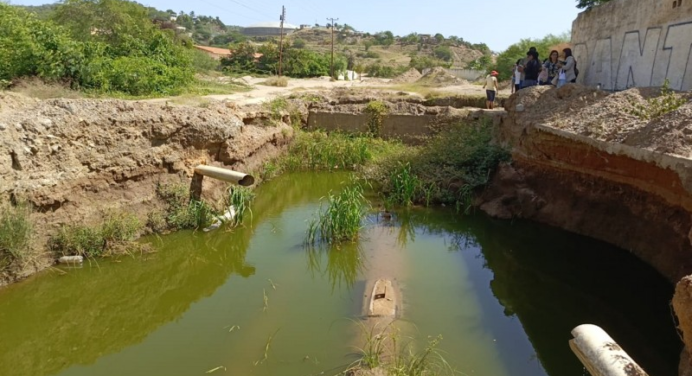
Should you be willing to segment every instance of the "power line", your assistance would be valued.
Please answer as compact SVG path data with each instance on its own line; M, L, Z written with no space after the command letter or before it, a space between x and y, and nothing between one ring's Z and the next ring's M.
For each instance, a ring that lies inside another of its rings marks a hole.
M261 15L267 17L271 17L261 11L251 7L236 0L230 0L230 1L239 5L255 12Z

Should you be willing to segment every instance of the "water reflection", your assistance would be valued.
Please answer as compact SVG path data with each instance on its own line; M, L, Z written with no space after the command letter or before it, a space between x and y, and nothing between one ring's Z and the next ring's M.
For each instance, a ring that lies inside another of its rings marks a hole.
M348 242L350 243L335 244L306 245L305 248L308 270L314 275L319 274L326 275L331 285L332 293L342 288L352 289L356 282L358 277L364 271L364 260L362 247L359 242ZM322 266L324 257L326 260L326 268Z
M0 291L0 375L34 376L55 374L75 364L91 364L104 355L118 352L127 347L139 343L157 328L180 317L193 303L212 295L232 274L247 278L257 273L256 267L245 262L247 249L258 224L275 217L290 207L315 201L331 189L340 178L347 179L347 174L318 175L312 174L293 174L281 178L263 187L253 203L253 218L242 227L229 232L220 230L214 233L182 232L159 238L155 237L147 240L156 246L157 253L135 258L105 259L79 270L73 270L62 276L50 272ZM348 263L343 260L333 260L341 264ZM344 281L352 274L344 274Z
M479 216L461 218L457 216L424 210L414 210L408 213L399 213L399 219L404 227L416 227L420 234L432 234L446 238L450 251L459 252L465 257L482 259L482 267L493 272L490 281L482 273L476 272L476 283L487 283L497 300L503 307L505 315L519 319L536 352L536 356L548 374L558 376L582 376L583 368L568 346L571 329L583 323L594 323L606 329L650 374L677 375L678 356L682 348L670 315L668 304L673 292L672 286L650 267L626 252L604 243L530 223L519 222L495 221ZM513 350L511 346L505 349L504 357L509 359Z

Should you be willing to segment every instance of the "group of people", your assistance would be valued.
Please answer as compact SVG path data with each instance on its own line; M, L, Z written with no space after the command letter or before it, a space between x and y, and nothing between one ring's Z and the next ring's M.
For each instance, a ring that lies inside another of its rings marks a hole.
M577 62L574 57L570 48L562 49L562 57L557 50L552 50L549 56L541 63L538 52L535 47L531 47L527 53L525 58L517 60L512 73L512 93L521 89L532 86L543 85L552 85L559 88L567 83L575 83L578 75ZM493 108L496 94L499 90L498 79L497 81L498 71L492 71L486 78L486 82L483 87L486 89L487 99L486 106L489 110Z
M564 48L561 56L557 50L552 50L549 56L541 63L535 47L531 47L527 53L526 58L518 60L513 70L512 81L513 85L512 89L512 93L523 88L538 85L552 85L558 88L569 82L574 83L578 75L577 64L570 48Z

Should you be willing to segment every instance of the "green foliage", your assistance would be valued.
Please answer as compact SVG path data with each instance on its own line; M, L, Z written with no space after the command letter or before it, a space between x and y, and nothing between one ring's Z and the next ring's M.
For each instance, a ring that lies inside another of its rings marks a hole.
M409 66L418 70L422 72L424 69L438 67L442 67L449 68L451 65L451 63L440 59L425 55L413 54L410 61Z
M577 8L582 9L587 8L585 9L590 9L596 6L606 3L611 0L577 0Z
M260 74L278 74L279 52L278 44L268 43L256 48L249 41L232 46L233 56L222 59L221 63L226 71L241 74L251 73ZM284 45L282 74L291 77L301 78L325 76L330 76L331 58L329 54ZM343 55L337 55L334 60L335 72L346 70L347 60ZM259 53L263 55L258 58L254 57Z
M392 78L397 76L403 73L407 68L404 66L396 66L392 64L385 64L379 62L371 64L365 67L365 72L369 77Z
M660 96L647 99L646 104L640 104L630 103L631 107L628 111L632 115L636 116L641 120L651 120L657 118L675 110L687 103L687 99L677 94L672 90L670 89L668 79L666 79L663 86L661 87Z
M28 206L24 205L13 206L5 205L0 205L0 273L8 269L13 265L24 260L27 256L29 252L30 241L33 233L32 223L30 219L30 210Z
M433 52L435 57L439 59L444 61L449 62L453 61L453 54L451 50L448 46L439 46L435 48Z
M501 162L509 160L510 156L506 150L492 141L492 125L486 122L468 124L462 123L454 125L437 135L424 146L410 150L405 153L394 153L389 155L376 166L367 172L367 177L373 181L382 183L381 189L387 205L408 205L412 202L429 204L434 202L454 205L461 211L468 212L474 192L488 183L491 174Z
M409 206L413 204L416 197L421 186L421 183L417 176L412 173L410 162L403 163L399 162L396 168L390 173L390 180L391 190L387 197L388 204L393 204L405 206Z
M250 188L239 186L233 186L229 188L229 193L226 199L226 207L233 207L235 211L235 215L232 220L232 225L237 226L243 223L244 219L248 216L252 217L251 203L254 198L254 194Z
M394 36L392 32L390 31L383 31L385 32L380 32L374 35L374 43L380 45L387 47L392 45L394 42Z
M498 80L506 80L510 78L513 72L513 68L517 60L525 58L530 47L536 47L541 61L548 57L551 47L562 43L569 42L570 38L568 33L557 35L550 34L541 39L523 39L507 48L506 50L499 54L496 60L496 69L499 73Z
M123 0L69 0L58 5L51 17L59 26L50 21L42 21L15 7L0 3L0 79L9 80L20 77L36 76L48 81L61 81L70 83L73 88L91 89L102 92L120 92L133 95L172 94L193 81L191 53L166 32L159 29L149 20L147 10L141 5Z
M468 63L465 67L465 69L477 70L482 71L486 71L490 69L492 64L492 60L491 56L487 55L485 55Z
M300 49L305 48L306 46L306 41L300 38L296 38L293 42L292 46L295 48Z
M319 131L299 132L290 147L288 156L283 162L286 169L291 171L310 170L325 170L330 171L336 169L353 169L372 160L374 154L373 150L378 144L373 142L369 137Z
M358 183L345 188L338 194L329 194L326 210L320 207L317 217L310 222L308 228L306 242L310 244L314 244L320 241L330 243L336 243L344 241L352 241L357 239L362 220L366 214L365 207L365 200L362 187Z
M219 69L220 65L219 61L214 59L205 53L201 51L197 50L191 50L192 66L196 72L202 72L215 71Z
M212 222L216 212L206 203L202 201L190 200L187 186L180 184L161 184L157 186L157 194L166 204L166 208L164 213L154 213L150 215L148 224L155 232L162 232L166 230L198 229L206 227ZM165 223L165 227L162 226L160 219L163 218Z
M95 227L91 227L86 225L70 225L61 227L58 233L49 239L49 245L52 251L61 255L79 255L87 257L99 257L126 250L139 234L142 228L141 224L135 216L122 213L109 213L101 224Z
M388 113L389 111L385 103L380 101L370 101L364 111L367 114L368 118L367 124L369 133L376 137L380 137L382 129L384 118Z

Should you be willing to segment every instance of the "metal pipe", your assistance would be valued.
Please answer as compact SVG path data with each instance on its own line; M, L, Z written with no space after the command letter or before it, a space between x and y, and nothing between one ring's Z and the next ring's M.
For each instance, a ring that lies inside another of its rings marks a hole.
M592 376L649 376L602 328L595 325L586 324L579 326L572 330L573 339L569 341L570 347Z
M222 168L205 165L199 165L194 169L195 173L201 175L213 178L220 180L237 184L243 186L249 186L253 185L255 180L253 176L243 173L235 171Z

